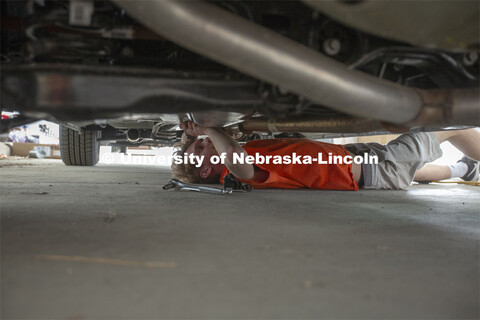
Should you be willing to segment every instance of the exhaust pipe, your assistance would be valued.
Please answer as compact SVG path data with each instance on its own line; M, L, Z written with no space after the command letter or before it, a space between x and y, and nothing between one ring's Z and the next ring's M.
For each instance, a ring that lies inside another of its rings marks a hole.
M472 119L465 113L476 115L478 111L479 91L447 89L442 91L441 96L445 98L441 103L443 110L440 115L436 112L423 112L422 109L431 105L429 100L425 100L425 96L431 97L427 90L419 90L395 84L355 70L350 70L344 65L320 54L314 50L263 27L209 4L195 1L158 0L146 1L112 0L118 5L123 8L134 18L162 36L186 48L250 75L294 92L315 102L350 115L384 121L396 124L423 125L423 121L439 124L479 124L479 116Z
M244 133L251 133L255 131L262 132L279 132L294 133L298 132L307 133L315 132L330 133L350 133L369 132L385 130L385 129L379 121L367 119L344 116L338 116L327 119L301 115L303 116L298 116L281 119L267 118L262 117L249 119L243 122L238 124L239 130Z
M136 142L140 141L140 131L137 129L128 129L126 133L126 137L128 141L132 143L136 143Z

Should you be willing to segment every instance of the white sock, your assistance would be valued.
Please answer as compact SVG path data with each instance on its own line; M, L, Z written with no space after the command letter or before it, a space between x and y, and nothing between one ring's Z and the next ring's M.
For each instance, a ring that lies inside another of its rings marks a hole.
M456 163L448 166L451 172L451 174L450 178L455 178L464 176L467 172L468 168L467 164L464 162L458 162Z

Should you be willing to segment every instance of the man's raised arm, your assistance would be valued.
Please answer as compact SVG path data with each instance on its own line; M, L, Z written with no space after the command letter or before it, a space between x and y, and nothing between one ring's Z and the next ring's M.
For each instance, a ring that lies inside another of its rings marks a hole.
M205 135L209 136L215 148L220 156L223 152L226 156L225 164L232 174L238 178L242 179L263 180L267 179L267 173L256 167L252 164L244 163L234 163L233 158L235 154L243 154L245 158L248 154L232 137L219 128L201 127L192 122L184 122L181 126L187 134L194 136Z

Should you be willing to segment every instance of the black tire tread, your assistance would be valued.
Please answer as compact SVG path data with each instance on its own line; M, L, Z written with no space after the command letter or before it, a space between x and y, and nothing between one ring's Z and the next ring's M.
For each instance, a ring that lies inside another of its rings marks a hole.
M93 166L98 163L98 143L96 137L96 131L83 129L81 133L64 126L60 126L60 148L62 161L67 165L86 166Z

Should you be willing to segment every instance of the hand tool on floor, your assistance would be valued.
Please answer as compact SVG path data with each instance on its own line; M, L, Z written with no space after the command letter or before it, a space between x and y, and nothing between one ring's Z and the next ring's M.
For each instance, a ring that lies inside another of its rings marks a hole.
M194 184L190 184L182 182L177 179L171 179L167 184L163 186L163 190L169 190L173 189L176 190L189 191L193 191L211 194L219 195L230 194L234 192L242 192L246 191L248 192L252 190L251 186L244 184L240 183L233 175L229 174L224 178L224 187L223 189L212 187Z

